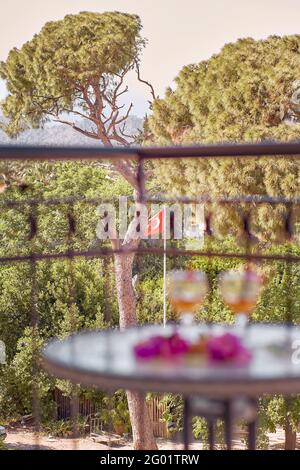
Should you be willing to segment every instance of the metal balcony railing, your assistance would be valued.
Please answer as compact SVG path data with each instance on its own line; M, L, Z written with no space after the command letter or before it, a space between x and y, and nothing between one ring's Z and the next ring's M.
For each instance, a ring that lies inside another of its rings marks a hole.
M114 249L106 243L95 246L86 243L83 249L76 243L80 214L74 210L77 203L96 208L101 202L111 202L87 197L83 193L75 197L53 198L31 198L22 187L22 197L9 198L9 191L0 200L0 218L5 217L5 210L15 211L23 217L24 231L29 234L23 244L18 243L6 251L2 241L0 265L23 263L30 265L31 280L30 319L28 323L34 330L39 327L39 313L37 307L37 297L42 286L37 284L36 274L39 263L63 260L69 260L71 266L77 258L102 259L111 257L117 253L136 253L139 257L148 255L161 257L165 252L169 258L182 257L188 258L199 257L206 259L246 260L251 262L282 263L289 270L300 261L300 255L294 250L287 248L283 251L273 248L272 241L262 244L256 242L257 235L253 229L253 215L260 205L267 208L282 207L282 217L279 222L281 234L280 244L298 243L298 229L297 210L300 205L300 196L290 198L279 195L272 197L268 195L241 194L234 197L198 197L185 195L171 196L156 194L152 191L147 191L147 173L144 166L150 161L155 166L162 158L171 161L178 159L255 159L259 158L300 159L300 143L260 143L256 144L233 144L181 147L134 148L54 147L34 147L0 146L0 162L24 161L33 162L48 162L77 161L78 163L119 161L130 160L135 163L139 202L146 203L173 204L177 202L182 204L197 203L204 205L204 237L207 243L196 249L186 248L180 244L170 243L165 249L160 242L141 243L136 247L123 249L122 245ZM236 249L222 249L222 244L214 245L217 234L214 229L214 219L219 208L226 207L235 208L239 223L241 242ZM66 221L65 240L59 245L47 246L47 241L39 242L39 211L41 207L62 211ZM40 429L39 397L34 384L39 372L38 364L33 363L33 411L36 432ZM294 299L287 299L287 307L285 313L285 322L290 325L294 320L290 307ZM73 417L76 422L76 393L76 389L73 393ZM72 285L70 296L76 304L76 293ZM36 442L38 446L38 433Z

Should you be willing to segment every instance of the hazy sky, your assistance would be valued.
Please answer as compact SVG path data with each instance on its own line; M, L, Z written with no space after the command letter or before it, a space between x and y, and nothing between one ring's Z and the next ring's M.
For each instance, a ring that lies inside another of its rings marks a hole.
M162 96L167 85L171 85L174 78L183 65L206 59L218 51L225 43L234 41L240 37L264 38L272 34L282 35L300 33L300 0L132 0L52 0L48 2L41 0L0 0L0 60L5 60L11 47L19 47L41 29L45 22L62 18L65 14L83 11L93 11L98 12L118 10L137 14L141 17L144 28L143 35L148 38L149 43L143 55L142 68L143 76L152 82L158 94ZM134 87L135 110L136 114L143 114L147 101L146 90L140 85ZM0 85L0 98L4 97L5 89L3 81Z

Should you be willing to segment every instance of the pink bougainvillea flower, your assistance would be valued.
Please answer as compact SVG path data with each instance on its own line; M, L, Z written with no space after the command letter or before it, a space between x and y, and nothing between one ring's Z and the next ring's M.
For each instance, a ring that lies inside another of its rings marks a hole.
M171 354L172 355L179 355L183 354L187 352L189 348L189 343L178 334L173 334L169 339L168 337L166 344L167 344L167 348Z
M161 346L161 337L159 336L155 336L143 342L138 343L134 347L134 352L136 356L137 357L143 359L150 359L154 357L156 357L160 354Z
M210 361L215 362L232 362L238 365L244 365L248 363L251 358L251 354L249 350L242 344L240 339L236 336L230 333L222 334L224 335L209 338L207 342L207 354Z
M182 355L186 353L189 347L189 343L177 334L177 333L169 337L158 336L154 336L143 342L137 344L134 348L134 352L136 357L144 360L151 359L159 357L160 358L171 359L172 357Z
M230 333L227 333L220 336L211 337L207 337L200 352L207 357L210 362L215 363L230 363L243 366L247 364L251 358L251 353L243 345L238 337ZM173 360L189 354L193 345L184 339L177 333L169 337L159 336L154 336L134 346L134 353L137 359L144 360L158 359Z

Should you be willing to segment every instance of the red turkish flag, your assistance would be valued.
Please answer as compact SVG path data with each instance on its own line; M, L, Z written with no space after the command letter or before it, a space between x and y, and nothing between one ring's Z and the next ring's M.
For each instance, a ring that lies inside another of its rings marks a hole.
M154 216L150 219L145 231L145 236L150 237L164 232L164 210L162 209Z

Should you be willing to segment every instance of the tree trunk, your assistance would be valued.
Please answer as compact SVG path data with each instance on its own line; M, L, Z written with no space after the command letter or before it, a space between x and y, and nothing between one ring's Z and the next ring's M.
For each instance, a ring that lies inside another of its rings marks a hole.
M134 256L131 252L124 254L115 254L115 262L116 284L117 294L119 309L120 327L121 329L136 325L137 321L136 316L136 300L134 290L132 284L132 267ZM134 449L148 450L157 449L156 443L153 434L153 427L149 415L145 399L142 394L137 392L127 391L127 397L130 416L133 435L133 441Z
M295 431L293 431L292 427L288 420L287 421L285 427L285 450L295 450L296 446L296 438L297 436Z

